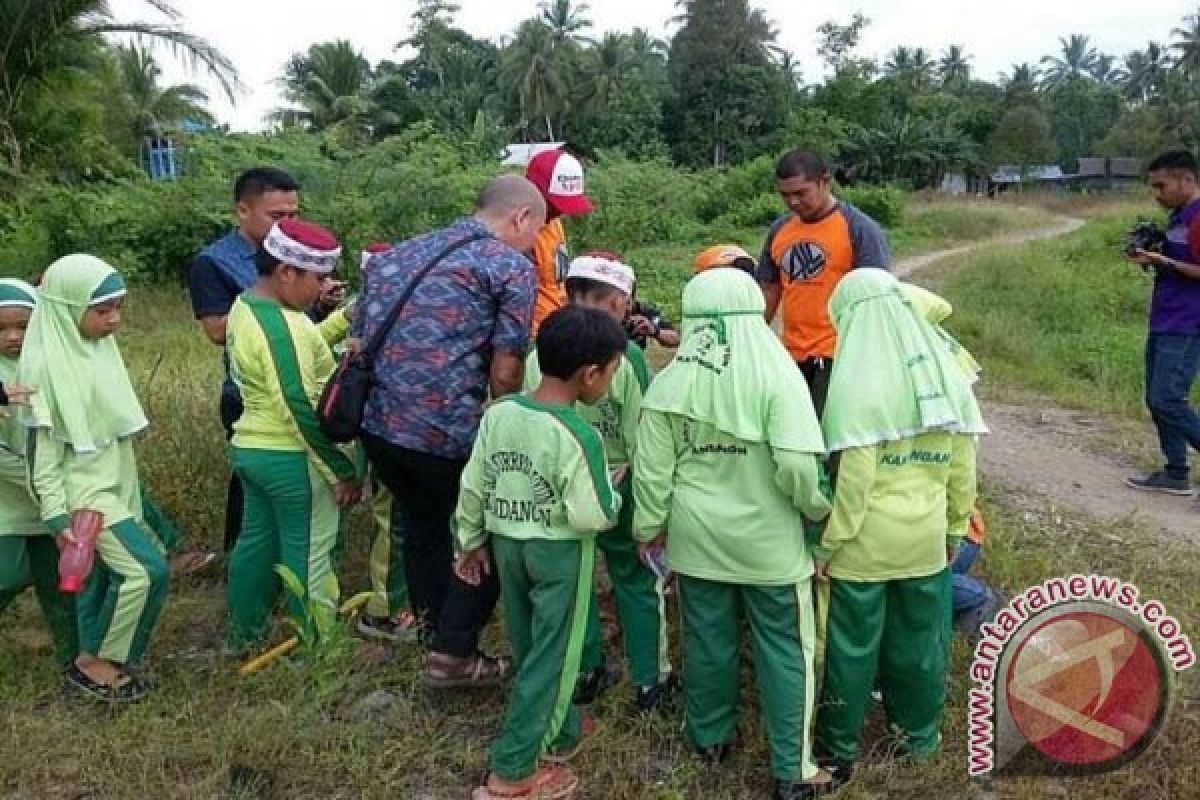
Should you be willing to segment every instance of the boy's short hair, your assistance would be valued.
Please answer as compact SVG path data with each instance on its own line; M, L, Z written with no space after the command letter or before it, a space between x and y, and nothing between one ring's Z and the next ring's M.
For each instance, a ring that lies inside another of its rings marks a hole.
M1189 150L1174 150L1163 153L1151 161L1147 169L1147 173L1162 170L1176 170L1186 172L1197 178L1200 173L1200 167L1194 155Z
M299 182L288 173L280 169L271 167L254 167L243 172L236 180L234 186L234 198L235 204L259 197L270 191L297 192L301 189Z
M781 180L796 178L811 181L815 181L830 177L830 171L827 163L819 154L805 149L796 149L787 153L778 160L776 167L776 179Z
M272 254L260 246L254 256L254 261L257 272L260 276L269 276L273 274L283 262Z
M569 302L574 303L587 300L604 301L614 294L626 294L617 287L610 283L589 278L575 277L567 277L564 282L564 286Z
M623 327L605 312L578 306L568 306L554 312L544 320L539 329L536 340L538 366L543 374L565 381L571 379L580 368L591 366L604 367L625 352L628 341Z

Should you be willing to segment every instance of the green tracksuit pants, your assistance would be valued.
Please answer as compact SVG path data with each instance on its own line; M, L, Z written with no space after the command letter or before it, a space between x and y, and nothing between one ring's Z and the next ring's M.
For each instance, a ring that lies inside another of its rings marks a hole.
M157 506L143 483L140 487L140 493L143 519L146 525L156 536L168 553L173 553L179 549L182 544L182 537L179 530L172 520Z
M150 638L166 600L169 587L169 569L162 545L148 528L131 517L106 527L97 538L95 566L75 601L81 651L120 664L137 664L142 661Z
M779 781L810 781L818 771L812 752L815 632L810 581L784 586L745 585L717 582L679 575L679 590L683 628L683 683L688 737L698 749L720 745L732 741L738 724L740 634L743 619L748 623L761 709L769 743L772 775Z
M268 633L270 617L282 585L275 567L281 564L291 571L306 589L307 598L287 597L289 614L301 624L306 618L304 600L336 607L339 591L331 560L338 536L340 514L331 485L311 464L306 454L298 451L271 451L234 447L231 460L245 492L242 529L230 558L227 591L231 620L230 643L238 649L260 643Z
M632 536L633 505L631 491L632 482L628 478L622 487L623 503L617 527L596 537L596 547L603 555L615 598L631 680L636 686L649 687L666 680L670 673L663 587L654 574L639 558L636 543ZM594 593L589 608L585 643L580 669L590 671L600 667L604 662L602 629L598 604Z
M591 595L595 549L592 538L580 541L518 540L492 535L490 541L501 588L507 632L511 642L516 670L503 727L491 750L490 769L500 778L511 781L523 780L535 772L539 757L548 750L566 750L576 745L581 734L581 714L571 701L579 668Z
M949 570L928 577L876 582L831 581L824 694L817 726L817 739L823 749L842 762L854 762L858 756L860 734L876 681L882 692L888 721L904 734L908 751L915 758L925 758L937 752L940 740L939 729L944 703L944 679L947 653L944 603L948 601Z
M382 484L372 480L372 514L376 527L376 533L369 556L369 576L371 587L371 597L365 610L370 616L390 618L409 606L407 588L402 544L404 535L401 515L394 513L394 506L391 496Z
M79 640L75 606L75 596L58 591L58 567L59 552L53 536L0 536L0 613L9 606L28 586L32 585L54 642L57 660L64 666L73 662L79 651Z

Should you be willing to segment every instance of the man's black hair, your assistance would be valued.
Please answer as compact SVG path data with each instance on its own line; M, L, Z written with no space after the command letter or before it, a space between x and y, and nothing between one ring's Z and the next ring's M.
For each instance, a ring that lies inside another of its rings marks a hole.
M301 189L299 182L288 173L280 169L271 167L256 167L247 170L238 177L234 185L234 202L238 203L259 197L268 192L274 191L291 192L297 192Z
M583 277L569 277L564 282L564 287L570 302L576 302L587 299L602 301L614 294L625 294L622 290L611 283Z
M1150 162L1146 172L1152 172L1160 170L1181 170L1189 173L1194 177L1200 177L1200 166L1192 152L1185 150L1174 150L1163 153Z
M260 246L254 256L254 260L257 273L261 276L269 276L273 274L283 262Z
M536 341L539 368L543 374L566 381L571 379L580 368L591 366L605 367L627 350L627 338L623 327L605 312L578 306L566 306L547 317L540 326Z
M819 180L830 176L829 166L821 156L811 151L802 149L796 149L787 153L777 162L776 171L776 179L783 180L794 178L800 178L808 180Z

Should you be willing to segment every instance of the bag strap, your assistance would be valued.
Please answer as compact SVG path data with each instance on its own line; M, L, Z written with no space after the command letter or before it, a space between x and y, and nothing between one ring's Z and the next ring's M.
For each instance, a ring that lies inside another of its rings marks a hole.
M369 362L373 362L378 352L382 347L388 335L420 283L438 264L455 251L471 243L489 238L490 234L477 233L459 240L445 247L418 272L384 319L380 327L371 338L360 354Z

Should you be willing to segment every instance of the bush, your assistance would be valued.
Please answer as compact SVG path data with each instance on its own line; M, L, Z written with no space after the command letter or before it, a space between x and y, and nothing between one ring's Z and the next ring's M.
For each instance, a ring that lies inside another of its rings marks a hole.
M588 193L595 203L596 212L572 223L573 250L604 249L624 250L628 248L695 237L699 232L697 201L701 183L697 174L675 169L665 160L634 162L621 157L604 157L588 171Z
M837 190L838 197L853 205L885 227L895 227L902 221L906 198L905 192L892 187L849 187Z

